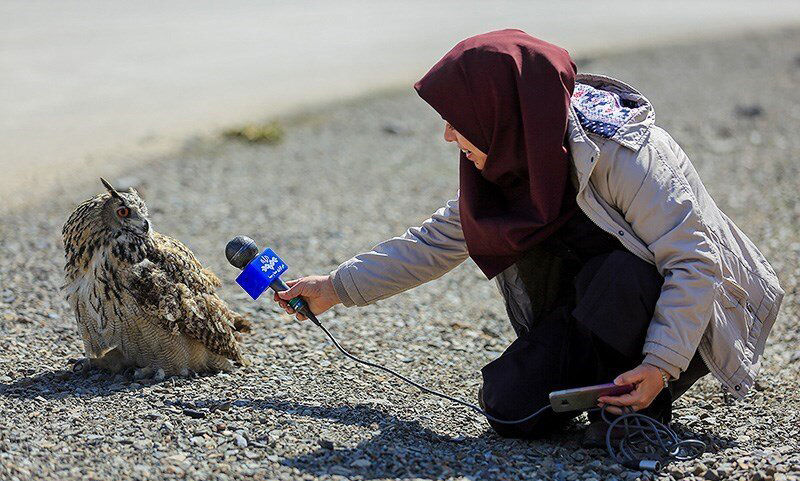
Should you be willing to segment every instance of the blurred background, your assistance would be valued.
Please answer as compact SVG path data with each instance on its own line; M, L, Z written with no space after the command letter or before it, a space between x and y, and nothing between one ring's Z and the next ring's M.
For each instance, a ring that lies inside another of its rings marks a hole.
M466 36L499 28L516 27L569 49L575 57L614 50L793 25L800 22L800 1L626 1L607 2L557 1L371 1L343 0L335 2L213 1L4 1L0 2L0 197L0 203L7 208L37 197L55 187L68 188L71 178L101 171L109 175L180 146L190 137L205 136L235 124L286 114L316 104L395 87L408 89L451 46Z

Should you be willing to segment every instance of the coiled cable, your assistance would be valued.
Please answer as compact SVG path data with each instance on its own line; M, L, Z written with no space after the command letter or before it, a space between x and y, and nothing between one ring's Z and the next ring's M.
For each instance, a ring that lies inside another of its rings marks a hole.
M694 459L700 456L706 449L706 444L698 439L680 439L674 430L650 416L635 412L629 407L623 407L623 414L611 420L605 404L601 409L601 417L608 425L605 441L609 456L621 465L634 469L658 471L663 463L674 460L682 461ZM616 429L624 429L624 435L615 440L614 433Z

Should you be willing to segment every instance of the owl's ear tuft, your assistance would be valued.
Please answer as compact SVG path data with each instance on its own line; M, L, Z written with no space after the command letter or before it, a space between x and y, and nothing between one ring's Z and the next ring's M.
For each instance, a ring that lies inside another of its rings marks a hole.
M105 180L104 178L100 177L101 182L111 195L111 196L116 198L120 200L123 200L119 193L113 187L110 183Z

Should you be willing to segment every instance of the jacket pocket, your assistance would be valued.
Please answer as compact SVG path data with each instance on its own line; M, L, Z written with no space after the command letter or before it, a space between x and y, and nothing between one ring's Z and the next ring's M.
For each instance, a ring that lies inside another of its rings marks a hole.
M722 302L724 307L729 308L735 308L737 307L746 308L748 295L744 288L742 288L739 284L732 280L727 278L723 278L720 287L722 295Z
M748 295L744 288L734 281L727 278L723 278L721 283L718 284L720 303L723 308L723 314L725 318L726 329L732 331L734 342L738 341L744 344L750 352L741 353L748 359L752 358L755 349L754 344L755 339L761 329L754 329L754 324L756 320L753 309L748 301Z

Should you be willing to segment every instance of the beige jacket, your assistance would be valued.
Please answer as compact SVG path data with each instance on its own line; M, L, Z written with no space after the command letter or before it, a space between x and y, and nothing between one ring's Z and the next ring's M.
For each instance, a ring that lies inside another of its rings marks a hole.
M568 134L578 206L596 225L616 236L629 251L654 265L665 279L643 349L645 362L661 367L677 379L697 349L711 373L737 397L742 397L754 383L767 337L776 318L784 293L771 266L747 236L717 207L685 153L664 130L654 125L654 111L648 100L631 87L611 78L593 75L579 75L576 81L617 95L636 105L629 118L611 137L589 133L581 123L574 102L569 115ZM346 306L369 304L442 276L468 257L458 212L458 201L454 198L421 225L348 260L331 273L336 293ZM530 326L530 301L514 266L496 277L513 321Z

